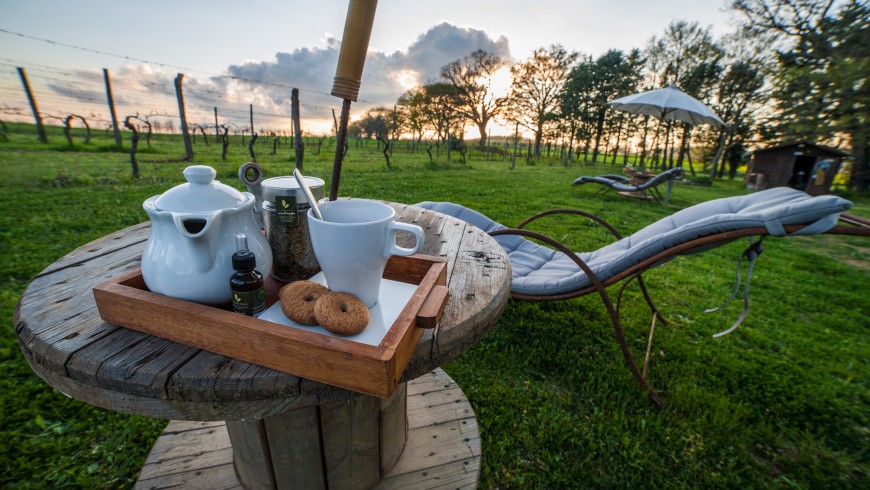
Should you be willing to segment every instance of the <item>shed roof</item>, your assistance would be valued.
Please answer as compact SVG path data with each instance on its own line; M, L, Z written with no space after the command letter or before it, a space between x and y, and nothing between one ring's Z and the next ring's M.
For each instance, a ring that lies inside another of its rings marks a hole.
M814 148L820 152L827 153L833 156L846 157L848 154L837 149L826 146L808 142L806 141L800 141L796 142L791 142L765 148L754 151L753 154L775 151L779 151L791 148L800 148L809 147Z

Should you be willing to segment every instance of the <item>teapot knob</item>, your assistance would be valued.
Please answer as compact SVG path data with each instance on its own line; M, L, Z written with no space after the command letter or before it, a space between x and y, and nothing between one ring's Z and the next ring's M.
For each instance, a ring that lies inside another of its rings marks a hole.
M203 165L194 165L192 166L188 166L183 172L185 179L192 184L209 184L216 178L216 171L211 167Z

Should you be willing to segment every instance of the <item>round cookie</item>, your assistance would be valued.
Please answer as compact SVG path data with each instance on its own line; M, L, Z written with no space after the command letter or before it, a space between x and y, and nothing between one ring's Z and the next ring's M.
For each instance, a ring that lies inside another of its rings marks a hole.
M329 292L315 301L314 314L318 324L325 329L337 335L348 336L357 334L365 329L369 321L369 310L361 300L351 294L339 292Z
M311 326L318 324L314 312L316 300L330 291L325 286L311 281L295 281L286 285L280 290L279 295L281 309L285 316L292 321L302 325Z

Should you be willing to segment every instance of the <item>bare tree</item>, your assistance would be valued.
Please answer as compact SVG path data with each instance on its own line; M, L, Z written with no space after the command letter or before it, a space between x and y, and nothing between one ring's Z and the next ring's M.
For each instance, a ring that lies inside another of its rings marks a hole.
M486 143L487 127L488 123L502 111L508 100L507 94L500 95L494 93L493 82L497 72L506 66L506 61L495 55L482 50L475 50L469 55L461 59L448 64L441 68L441 77L458 89L458 103L456 109L462 116L476 125L479 132L479 140L482 145Z
M127 116L124 121L124 126L132 132L131 143L130 158L133 178L138 179L140 176L140 172L136 154L138 149L138 145L140 137L139 128L131 121L135 119L141 121L138 115Z
M69 114L64 120L64 128L63 132L67 139L70 146L73 147L73 142L71 132L72 127L71 125L73 119L77 118L82 121L85 127L86 131L86 135L83 144L88 144L91 136L91 131L86 119L84 117L74 114Z
M535 50L529 58L511 67L511 72L513 79L509 103L512 110L512 117L535 134L534 147L536 156L540 155L541 143L545 127L552 120L559 107L561 93L577 55L567 51L560 45L551 45L550 47Z

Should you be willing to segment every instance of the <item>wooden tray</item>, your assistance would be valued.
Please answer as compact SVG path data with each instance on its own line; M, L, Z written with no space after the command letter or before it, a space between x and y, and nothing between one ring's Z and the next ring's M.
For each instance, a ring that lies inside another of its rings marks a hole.
M380 397L391 395L409 362L424 328L433 328L440 318L447 300L446 273L446 259L416 254L410 257L394 256L387 263L384 278L419 286L377 347L285 326L218 308L194 303L154 293L147 289L139 269L93 287L93 292L100 315L104 321L177 342L301 377Z

